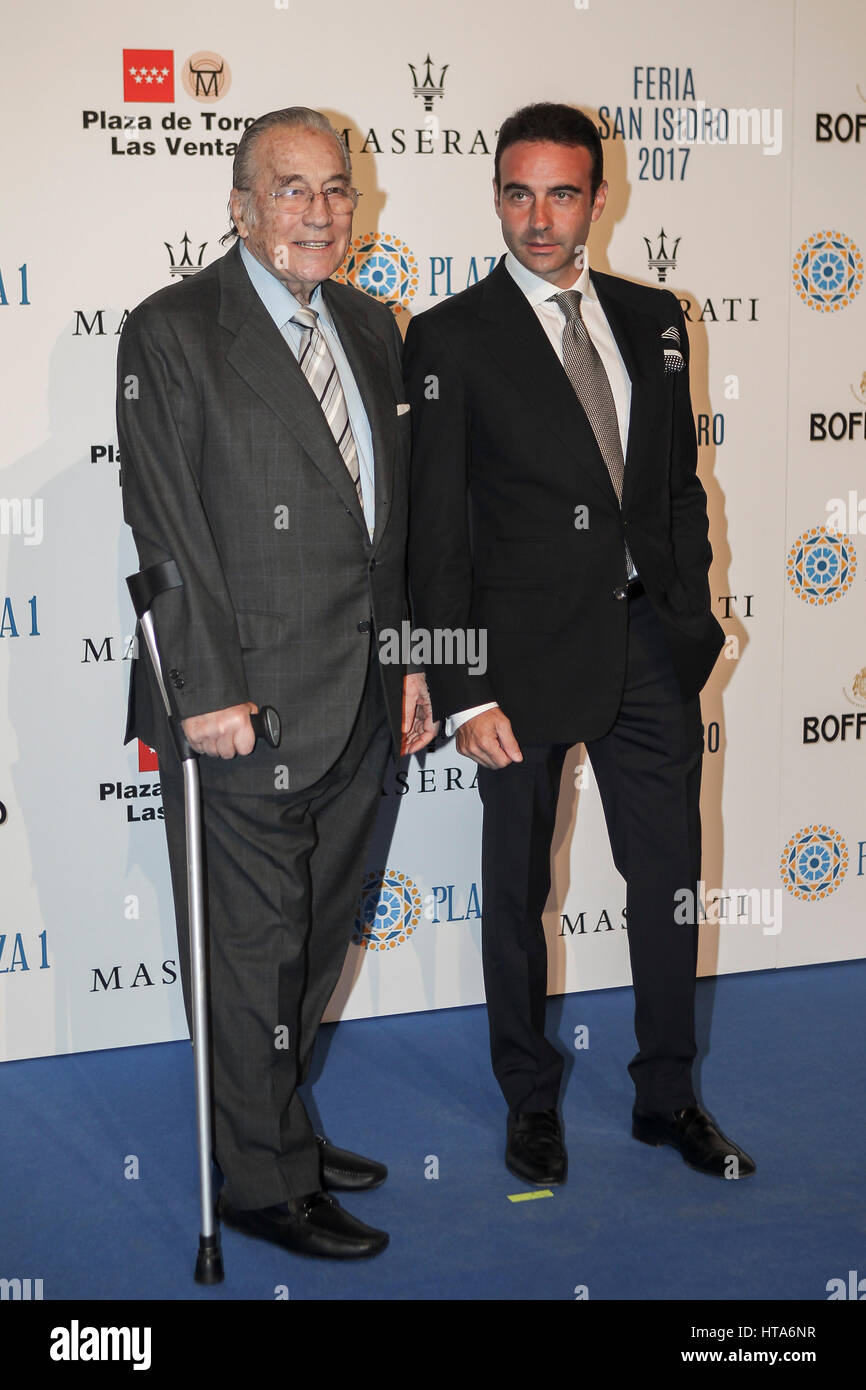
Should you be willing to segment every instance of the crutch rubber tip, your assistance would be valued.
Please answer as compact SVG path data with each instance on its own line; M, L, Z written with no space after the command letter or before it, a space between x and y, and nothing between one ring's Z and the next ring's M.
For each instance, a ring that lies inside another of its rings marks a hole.
M197 1283L207 1285L214 1285L223 1281L224 1277L223 1262L218 1234L200 1237L199 1249L194 1278Z

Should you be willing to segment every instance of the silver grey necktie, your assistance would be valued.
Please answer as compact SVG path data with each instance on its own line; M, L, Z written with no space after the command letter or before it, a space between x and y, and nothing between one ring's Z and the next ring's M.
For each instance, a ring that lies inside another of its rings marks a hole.
M343 390L333 357L319 326L317 311L306 308L296 311L291 320L302 329L302 339L299 357L299 365L316 396L354 484L363 511L363 504L357 448L351 428Z
M624 463L618 419L610 382L599 354L587 332L580 309L582 292L572 289L552 296L551 300L559 306L566 318L562 336L563 365L588 420L609 473L618 501L622 502ZM625 550L627 571L630 577L637 574L627 544Z
M618 501L622 500L624 462L618 420L611 387L601 359L585 328L580 310L581 292L573 289L554 295L551 300L558 305L566 317L562 338L563 365L589 421L611 479Z

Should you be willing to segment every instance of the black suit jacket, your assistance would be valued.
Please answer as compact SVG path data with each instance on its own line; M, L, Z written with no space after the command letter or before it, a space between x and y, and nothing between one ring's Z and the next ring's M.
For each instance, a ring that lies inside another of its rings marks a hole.
M278 754L261 743L248 758L201 759L202 780L273 791L275 763L285 764L291 791L308 786L333 764L348 740L363 694L373 626L398 627L407 614L405 561L410 423L396 408L403 399L399 334L390 310L351 287L327 281L322 289L367 410L372 430L376 487L375 535L371 544L351 479L312 390L255 290L235 248L195 276L152 295L130 314L121 336L118 363L118 413L124 508L143 567L170 557L179 564L184 586L158 597L153 610L170 693L180 718L251 701L275 705L283 721L283 739ZM165 718L156 704L145 660L133 672L129 730L161 750L166 743ZM399 748L403 669L395 665L380 668L395 743Z
M436 666L428 674L436 713L443 716L496 699L522 740L574 743L602 736L616 718L625 676L627 624L625 537L641 578L662 620L684 696L695 695L703 686L725 638L711 611L707 575L711 558L705 494L696 474L696 439L689 392L687 332L680 307L674 295L593 271L591 277L631 379L632 397L621 509L587 417L528 300L501 262L486 280L413 319L405 341L404 368L414 424L409 571L417 626L487 629L487 673L471 674L468 666ZM663 330L679 329L682 369L665 372Z

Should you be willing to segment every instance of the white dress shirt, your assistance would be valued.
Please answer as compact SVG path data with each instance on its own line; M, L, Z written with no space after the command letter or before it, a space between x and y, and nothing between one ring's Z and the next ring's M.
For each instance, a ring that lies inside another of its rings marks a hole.
M600 357L610 384L618 420L623 459L626 458L631 400L631 382L618 347L590 278L588 257L584 247L584 263L581 272L568 288L581 291L581 312L585 328ZM561 290L527 268L509 251L505 258L505 267L527 298L561 363L563 362L562 336L566 318L559 306L549 301ZM454 714L446 719L446 736L452 736L461 725L482 712L497 707L498 702L490 702ZM629 577L634 577L636 573L632 567Z
M357 450L364 516L370 538L373 538L375 519L375 491L373 446L371 429L361 396L319 285L311 295L309 306L302 305L281 281L250 254L241 241L240 255L255 290L295 357L299 359L303 332L302 326L291 321L296 310L309 307L317 313L319 327L331 352L343 391L348 415Z

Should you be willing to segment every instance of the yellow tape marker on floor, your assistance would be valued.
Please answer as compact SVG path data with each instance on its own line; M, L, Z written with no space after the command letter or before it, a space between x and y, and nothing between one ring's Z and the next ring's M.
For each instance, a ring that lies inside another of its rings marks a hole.
M507 1196L510 1202L519 1202L549 1197L553 1197L553 1192L548 1189L538 1191L524 1192Z

